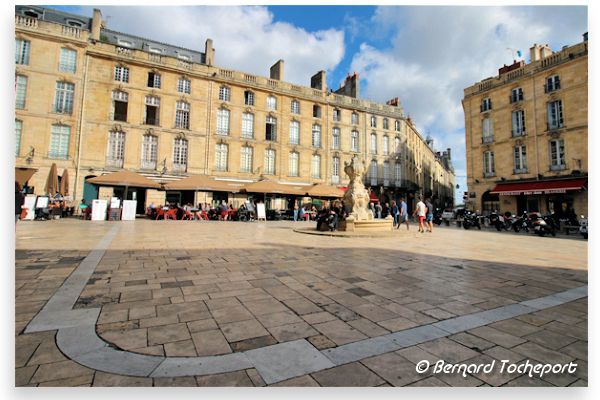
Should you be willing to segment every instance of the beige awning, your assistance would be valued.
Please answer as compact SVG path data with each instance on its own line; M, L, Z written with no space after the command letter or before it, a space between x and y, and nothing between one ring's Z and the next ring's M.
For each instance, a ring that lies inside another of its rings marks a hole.
M15 167L15 181L19 183L22 187L28 181L37 170L32 168L23 168Z
M141 175L131 171L120 171L88 179L87 182L103 186L124 186L146 188L151 188L160 189L161 185Z
M334 186L323 184L316 184L310 188L307 192L309 196L314 197L321 197L340 198L344 196L344 191Z
M245 184L241 182L216 180L206 175L193 175L195 176L190 176L177 181L168 183L165 187L166 190L183 190L206 191L222 191L236 193L240 191Z
M311 186L305 185L283 184L267 180L263 180L245 185L243 189L247 192L252 193L272 193L277 194L300 195L305 195Z

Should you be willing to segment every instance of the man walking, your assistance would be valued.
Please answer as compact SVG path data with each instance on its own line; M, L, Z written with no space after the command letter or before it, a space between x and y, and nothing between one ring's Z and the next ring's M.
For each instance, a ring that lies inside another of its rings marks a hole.
M399 210L400 214L399 219L397 226L397 229L399 229L401 224L404 223L406 224L407 232L409 229L409 225L407 209L407 205L403 197L400 200L400 205Z
M426 214L426 225L428 226L428 230L431 234L432 233L433 229L433 221L432 223L433 217L433 206L429 197L425 201L426 209L427 207Z
M418 217L419 227L419 232L423 233L425 232L424 227L424 221L426 217L426 212L427 208L425 204L422 200L422 198L419 194L418 200L419 200L413 213L413 216L417 216Z

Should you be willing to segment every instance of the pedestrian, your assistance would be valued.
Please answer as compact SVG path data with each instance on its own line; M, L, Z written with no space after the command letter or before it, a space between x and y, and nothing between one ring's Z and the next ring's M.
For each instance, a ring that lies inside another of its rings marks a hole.
M22 205L24 204L24 200L25 198L22 192L22 190L20 185L16 180L15 182L15 226L19 219L22 211Z
M402 196L400 199L400 205L399 210L400 214L399 221L397 227L397 229L399 229L401 224L404 223L406 224L407 232L409 229L409 225L407 207L407 203L406 203L404 198Z
M427 208L425 204L422 200L422 196L418 196L418 200L419 200L413 213L413 216L417 216L418 217L419 227L419 232L423 233L425 232L424 227L424 223L426 216L426 212Z
M376 215L377 213L377 218L380 219L382 218L382 207L380 203L379 202L375 205Z
M298 221L299 211L298 203L296 202L294 203L293 216L294 222L296 222Z
M382 218L386 219L389 214L390 216L390 208L389 203L386 202L384 206L383 205L382 214Z
M425 202L426 208L427 206L426 217L426 225L428 226L428 230L431 234L432 233L433 229L433 221L432 223L433 217L433 206L430 198L426 198Z
M393 226L395 227L399 224L398 220L398 216L399 210L395 200L392 200L391 203L391 214L393 218Z

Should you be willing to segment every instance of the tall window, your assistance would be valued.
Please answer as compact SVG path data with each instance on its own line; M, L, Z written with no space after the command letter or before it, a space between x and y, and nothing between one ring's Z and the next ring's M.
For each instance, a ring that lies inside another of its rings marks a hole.
M515 173L525 173L527 172L526 149L525 145L514 146L514 165Z
M55 103L54 112L58 113L71 114L73 110L74 90L74 84L67 82L57 82L56 84Z
M292 100L291 103L291 113L296 114L300 114L300 102L296 100Z
M388 155L389 153L389 138L386 134L383 138L383 153L384 155Z
M267 97L267 109L270 110L276 110L277 108L277 100L273 95L272 97L271 95Z
M351 117L351 123L356 125L357 124L359 123L359 118L357 113L356 112L352 112Z
M316 118L321 118L321 107L318 105L313 105L313 117Z
M144 135L142 142L142 163L141 167L145 169L156 169L157 161L157 153L158 137L153 135Z
M480 106L480 111L483 112L488 111L492 109L492 103L490 98L486 98L482 99L482 102Z
M27 85L28 77L21 75L17 75L15 79L15 108L21 109L25 108L26 100Z
M159 125L159 118L160 98L153 96L145 96L145 124L150 125Z
M519 87L520 88L515 88L511 90L510 102L513 103L521 101L524 99L523 89Z
M276 141L277 139L277 122L276 118L269 116L267 116L266 120L266 124L265 139L271 141Z
M187 170L188 145L188 141L183 138L177 138L174 140L173 165L173 170L180 172L186 172Z
M127 67L116 65L114 71L114 80L119 82L128 83L129 81L129 68Z
M373 154L377 154L377 137L375 133L373 133L370 135L371 143L371 153Z
M484 118L482 121L482 142L485 143L489 143L493 141L493 127L491 118Z
M289 155L289 164L288 175L292 177L296 177L299 176L299 153L297 152L290 152Z
M340 138L341 134L340 133L340 129L336 127L334 127L332 131L332 149L340 150Z
M389 122L387 118L384 118L383 121L383 129L389 129Z
M341 110L337 109L334 109L333 112L333 120L334 122L338 122L341 121Z
M59 69L60 72L75 73L76 71L76 64L77 54L76 50L74 50L67 48L61 48L60 54Z
M399 137L395 137L394 140L394 150L396 154L399 154L401 150L401 142Z
M220 135L229 135L230 123L230 114L229 110L222 108L217 111L217 128L216 133Z
M547 111L548 125L548 129L557 129L563 127L563 121L562 100L557 100L552 102L547 103Z
M228 145L223 143L219 143L221 144L216 144L215 159L215 169L218 171L227 171L228 165Z
M371 128L376 128L377 126L377 120L375 116L371 116L370 120L370 124Z
M525 127L525 114L523 110L512 111L512 137L520 136L524 136L526 128Z
M389 182L386 184L389 184L390 174L390 165L388 161L385 161L383 164L383 178L385 182Z
M155 72L148 72L147 86L153 88L160 88L161 86L161 76L159 73Z
M340 158L336 156L335 155L332 159L332 180L331 178L332 183L337 184L340 180L339 176L340 168Z
M219 100L224 101L230 101L230 88L229 88L225 86L221 86L219 90Z
M253 148L249 146L242 146L241 149L241 154L240 171L248 173L252 172L253 156Z
M29 61L30 41L18 39L16 39L15 58L15 63L22 65L28 65Z
M400 162L396 162L394 167L395 169L395 177L396 185L399 186L401 185L402 173L402 167Z
M360 151L359 150L359 135L358 131L354 130L351 133L351 151L356 152Z
M178 81L177 86L177 90L179 93L183 93L190 94L191 92L191 84L190 80L183 78L179 78Z
M399 120L395 120L395 124L394 122L395 127L395 131L399 132L400 130L400 122Z
M494 152L492 151L487 151L483 153L484 169L484 177L488 177L496 175L495 174L494 156Z
M551 170L558 170L566 168L565 156L564 139L556 139L550 141L550 150L551 166Z
M122 168L124 159L124 149L125 133L121 131L110 131L109 136L107 154L107 165L115 167Z
M300 125L298 121L291 121L290 124L290 136L289 141L290 139L290 144L295 144L295 145L299 144L299 140L300 134L299 136L300 129Z
M545 91L547 92L551 92L560 89L560 79L558 75L554 75L547 78L546 81Z
M274 175L275 173L276 157L276 153L274 149L266 149L265 152L264 169L264 173L270 175Z
M321 176L321 156L317 154L312 155L311 173L311 177L314 178L319 179Z
M250 91L245 91L244 94L244 101L245 105L254 106L254 93Z
M241 136L245 138L253 138L254 136L254 114L250 113L243 113L242 116L242 129Z
M313 124L312 129L312 147L319 148L321 147L321 126L317 124Z
M188 102L182 101L176 101L176 109L175 124L176 128L186 129L190 129L190 106Z
M22 132L22 121L18 120L15 120L15 132L16 146L15 153L18 157L19 153L21 140Z
M377 162L376 160L372 160L370 166L369 175L371 180L371 184L376 184L377 176Z
M113 120L118 121L122 121L127 122L128 102L128 93L122 91L114 90L113 93Z
M68 159L68 154L70 138L70 133L71 131L70 126L56 124L58 125L52 125L50 146L49 153L49 158L62 159Z

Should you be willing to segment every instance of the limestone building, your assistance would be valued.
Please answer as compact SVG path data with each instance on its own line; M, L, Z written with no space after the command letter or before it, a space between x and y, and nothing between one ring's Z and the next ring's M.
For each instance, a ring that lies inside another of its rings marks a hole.
M15 6L16 167L20 175L27 174L29 189L38 194L42 193L51 163L57 163L59 172L66 168L69 172L72 194L75 199L120 196L123 188L99 188L85 181L89 178L122 169L138 172L164 185L187 176L204 174L231 184L232 191L206 193L132 190L127 197L137 199L140 209L151 202L162 204L166 201L192 202L218 200L237 201L244 197L235 188L260 179L268 179L285 184L305 184L324 183L343 187L349 181L343 173L344 164L356 154L364 158L371 169L368 182L374 196L383 201L424 191L442 203L452 203L454 178L449 150L438 154L426 143L405 114L397 98L383 105L360 99L358 74L350 75L337 91L327 89L325 71L319 71L312 78L309 87L292 84L284 81L285 63L280 59L271 68L267 78L216 66L213 42L208 38L203 53L108 29L98 9L88 18L38 6Z
M462 102L465 115L467 170L470 206L485 213L495 210L508 211L515 213L538 211L544 213L554 212L561 216L571 212L587 215L588 139L588 45L586 32L582 42L554 52L546 45L534 45L530 50L530 64L521 61L500 68L498 76L486 79L465 89Z

